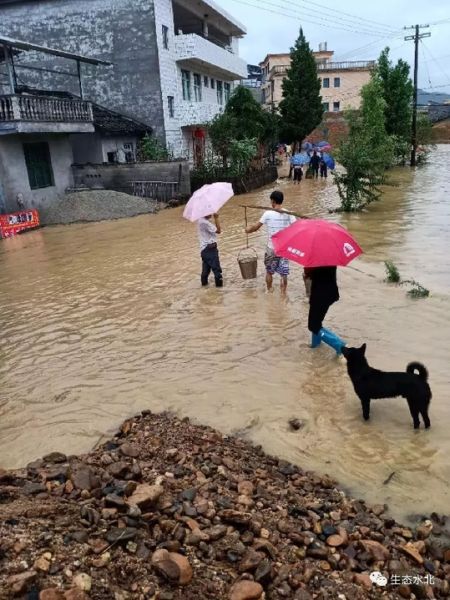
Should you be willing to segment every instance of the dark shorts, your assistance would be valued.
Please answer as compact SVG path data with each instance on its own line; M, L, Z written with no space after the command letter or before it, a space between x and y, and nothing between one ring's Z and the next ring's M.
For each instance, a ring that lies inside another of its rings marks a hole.
M289 261L286 259L281 257L275 256L275 254L267 249L264 258L264 262L266 269L267 273L272 274L278 273L281 276L289 276Z

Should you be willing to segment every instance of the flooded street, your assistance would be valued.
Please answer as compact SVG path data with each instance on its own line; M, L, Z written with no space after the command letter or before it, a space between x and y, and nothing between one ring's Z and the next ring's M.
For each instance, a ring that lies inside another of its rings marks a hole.
M428 165L415 171L400 169L392 173L393 186L388 188L382 200L363 213L345 216L331 215L353 232L366 254L339 273L341 300L331 308L326 323L352 345L367 342L368 362L381 369L403 370L410 361L419 360L429 368L433 398L430 410L431 430L414 432L406 401L400 398L374 401L370 424L362 421L360 404L347 377L344 359L336 359L329 347L308 349L307 304L299 266L292 267L287 300L281 301L278 289L271 295L265 295L262 257L266 236L258 233L249 238L259 253L258 280L242 281L236 258L245 243L243 204L268 204L269 191L276 187L285 191L285 207L309 215L327 216L327 209L339 205L332 181L304 181L297 187L282 179L276 186L235 198L223 208L220 250L225 282L223 290L199 288L200 259L195 227L182 218L183 207L121 221L51 227L0 242L0 467L18 467L52 450L76 453L87 451L125 418L143 409L168 410L229 433L240 432L272 453L311 469L329 473L354 494L374 502L387 502L396 517L433 511L447 513L450 488L450 373L450 263L447 246L450 233L449 170L450 146L439 146ZM385 259L393 259L405 280L414 278L432 291L429 299L411 300L404 289L383 283ZM306 424L300 432L290 432L287 422L295 416ZM256 221L262 212L249 209L249 220ZM394 472L389 484L382 484Z

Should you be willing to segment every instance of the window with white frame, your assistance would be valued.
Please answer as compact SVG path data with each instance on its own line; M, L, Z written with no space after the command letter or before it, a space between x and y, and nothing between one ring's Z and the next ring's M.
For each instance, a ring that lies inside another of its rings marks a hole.
M324 112L329 112L329 102L323 102L322 105Z
M330 86L330 80L327 76L327 78L323 78L322 83L322 87L325 88L329 88Z
M168 96L168 106L169 116L170 118L174 118L174 97L172 96Z
M340 102L338 101L334 102L333 103L333 111L336 112L340 111Z
M218 80L216 81L217 91L217 101L219 105L223 105L224 100L223 93L223 82Z
M191 75L190 71L182 70L182 88L183 100L187 101L191 101Z
M224 85L224 96L225 104L229 101L231 94L231 87L230 83L225 82Z
M194 90L194 100L197 102L201 102L202 98L202 80L201 75L194 73L194 86L193 84Z
M334 80L334 86L335 88L339 88L341 84L341 80L340 77L335 77Z

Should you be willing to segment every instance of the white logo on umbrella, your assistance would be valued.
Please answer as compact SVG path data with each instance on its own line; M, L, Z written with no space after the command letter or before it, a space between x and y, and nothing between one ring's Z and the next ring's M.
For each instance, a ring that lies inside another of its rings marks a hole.
M292 254L296 255L300 257L304 257L305 255L305 253L297 249L292 247L288 247L288 252L290 252Z
M355 253L355 249L354 248L350 243L346 242L343 246L343 250L346 257L348 257Z

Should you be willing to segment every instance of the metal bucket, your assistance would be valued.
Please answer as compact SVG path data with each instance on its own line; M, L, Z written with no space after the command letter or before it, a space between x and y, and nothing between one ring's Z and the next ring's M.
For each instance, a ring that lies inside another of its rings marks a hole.
M256 251L252 248L246 248L240 251L238 255L238 262L242 277L246 280L249 279L253 279L257 277L257 255ZM250 251L254 254L243 256L241 255L245 251Z

